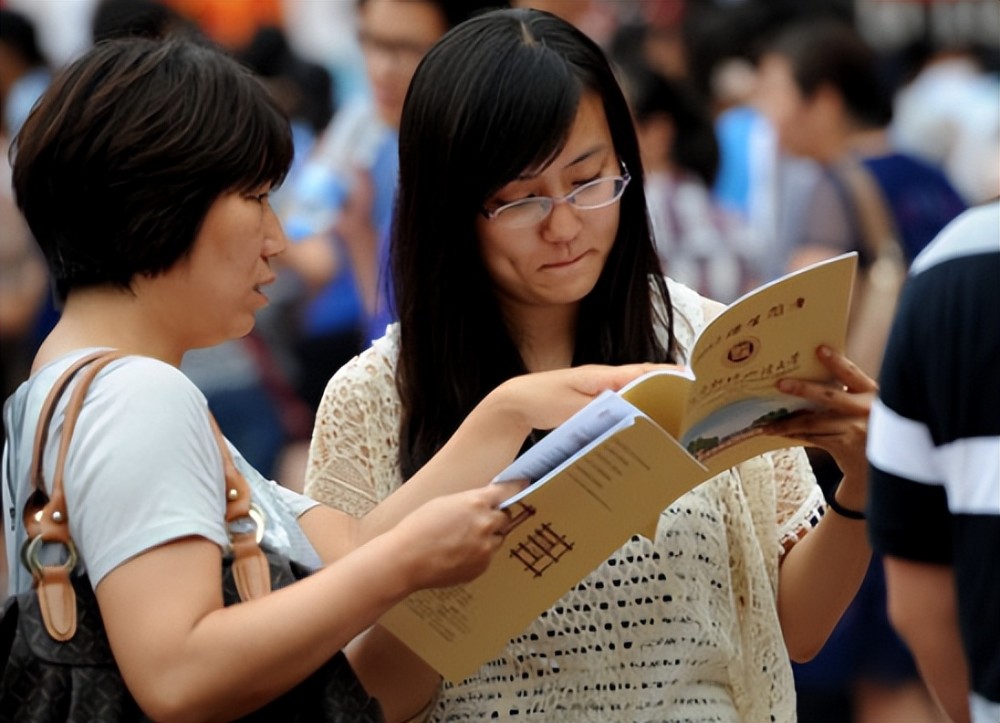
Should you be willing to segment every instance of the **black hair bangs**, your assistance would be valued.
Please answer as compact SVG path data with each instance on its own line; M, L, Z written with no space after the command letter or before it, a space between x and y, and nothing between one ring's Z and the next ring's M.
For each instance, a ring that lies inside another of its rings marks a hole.
M294 151L289 121L252 71L239 67L236 83L220 84L216 79L212 94L216 96L216 103L209 127L227 129L226 134L218 136L215 150L212 154L221 190L248 192L266 185L277 187L284 181L293 159Z
M557 52L538 41L516 15L501 19L515 31L499 35L480 16L451 31L425 56L415 74L404 107L400 133L401 165L401 182L407 182L411 171L419 167L422 172L411 177L435 178L458 208L477 207L497 190L524 173L541 169L562 150L572 127L584 88L574 68ZM450 178L438 178L439 168L451 168ZM457 55L466 60L460 65L451 61Z
M544 169L563 149L573 126L585 88L563 58L539 43L512 48L504 62L505 68L486 83L484 89L494 100L485 128L471 129L471 145L480 142L475 151L480 161L481 172L487 181L482 200L523 174L533 174ZM498 137L510 142L485 144L483 140Z

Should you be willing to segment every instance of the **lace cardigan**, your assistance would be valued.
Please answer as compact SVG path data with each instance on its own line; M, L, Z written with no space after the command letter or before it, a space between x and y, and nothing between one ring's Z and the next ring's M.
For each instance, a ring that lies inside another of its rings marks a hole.
M458 684L445 684L431 719L437 722L511 718L544 721L791 721L795 719L794 686L776 609L779 560L785 551L819 522L824 504L803 451L795 448L757 457L700 485L661 513L655 540L635 536L509 644L500 657L483 665L474 675ZM392 326L384 337L341 369L329 382L320 408L308 458L306 494L354 515L362 515L401 484L398 454L400 403L394 381L399 332ZM680 284L669 281L676 336L683 356L717 306Z

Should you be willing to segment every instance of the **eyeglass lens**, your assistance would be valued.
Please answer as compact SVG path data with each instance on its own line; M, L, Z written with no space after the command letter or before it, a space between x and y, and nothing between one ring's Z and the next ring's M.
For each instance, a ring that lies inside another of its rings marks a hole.
M621 196L627 183L626 179L621 177L607 177L596 179L580 187L561 199L554 199L546 197L527 198L504 206L493 212L490 217L496 222L505 226L514 227L531 225L539 222L548 216L557 201L564 201L581 210L595 209L611 204Z

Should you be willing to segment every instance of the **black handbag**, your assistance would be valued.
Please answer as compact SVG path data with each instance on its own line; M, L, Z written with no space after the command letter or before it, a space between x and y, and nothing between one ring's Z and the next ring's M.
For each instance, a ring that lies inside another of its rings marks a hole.
M127 689L111 652L97 601L87 576L70 574L76 562L76 550L69 535L62 486L62 472L72 432L89 384L104 365L122 356L115 352L96 352L74 363L56 382L44 404L36 433L32 473L35 490L25 505L24 517L29 536L20 558L32 573L34 588L7 599L0 618L0 722L108 722L148 720ZM225 464L227 499L227 521L232 549L223 558L223 597L226 606L286 586L310 572L281 554L260 548L256 529L243 523L252 517L249 486L235 467L213 418L213 424ZM379 703L366 692L341 651L290 691L240 721L334 721L338 723L378 723L384 720ZM73 377L86 367L68 405L51 494L47 494L41 471L41 458L55 404ZM64 544L69 557L63 565L42 565L37 554L42 542Z

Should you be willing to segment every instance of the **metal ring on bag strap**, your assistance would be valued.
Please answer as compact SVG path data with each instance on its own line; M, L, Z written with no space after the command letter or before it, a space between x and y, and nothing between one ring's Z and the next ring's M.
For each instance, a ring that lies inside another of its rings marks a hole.
M28 538L21 550L21 560L36 580L45 570L38 556L43 543L61 543L67 548L68 560L63 564L72 569L77 559L77 552L69 532L63 485L64 469L73 432L91 382L103 368L113 361L124 356L121 351L111 350L89 354L73 363L57 380L43 405L35 438L35 446L31 472L34 489L25 502L23 517ZM222 457L225 486L227 532L231 540L240 535L232 526L240 523L253 525L253 548L241 547L240 557L258 559L266 572L266 560L258 545L263 537L266 519L261 509L252 503L249 485L234 463L226 442L213 415L208 411L209 419ZM42 457L56 403L78 372L87 367L74 390L66 409L61 440L50 493L46 494ZM269 580L266 576L260 581L269 590Z
M31 483L34 488L25 501L22 516L27 537L21 549L21 563L34 575L41 570L42 566L38 556L43 542L57 542L66 546L68 558L65 564L70 569L76 566L77 552L69 533L65 499L62 492L62 476L59 472L65 461L64 456L57 463L57 473L51 494L46 490L45 477L42 467L44 452L57 403L71 382L81 370L96 362L98 367L93 374L89 371L81 381L84 395L97 372L108 363L121 356L118 352L104 350L90 353L73 362L58 378L46 397L39 415L31 461ZM72 435L72 424L64 433L62 442L68 448L68 437ZM79 414L79 409L72 411L72 398L65 414L75 417ZM61 531L53 535L53 529L50 523L42 524L47 519L56 524ZM82 394L79 401L82 406Z
M62 481L67 454L75 425L91 383L103 368L123 355L115 350L86 356L64 373L46 398L46 407L39 421L42 430L37 430L32 472L34 489L25 503L24 515L26 532L30 535L30 542L21 551L22 562L26 563L31 575L43 624L49 636L58 642L72 639L76 633L78 620L77 616L76 593L70 581L70 575L77 562L77 552L70 534ZM68 380L85 368L65 409L61 439L50 492L42 509L36 509L46 497L43 469L41 460L55 403L67 387ZM67 549L68 558L60 565L44 565L40 559L41 547L47 543L59 543Z
M44 568L38 556L43 543L59 543L67 548L68 559L63 565L70 569L74 568L78 555L68 528L68 517L63 489L64 467L75 425L91 383L98 373L111 362L123 356L120 352L113 350L92 353L83 357L68 368L56 382L43 404L36 433L31 472L34 490L26 501L23 516L27 538L21 550L21 560L34 577ZM46 493L42 461L43 453L56 404L74 377L86 367L85 372L74 389L66 408L57 460L50 492Z

